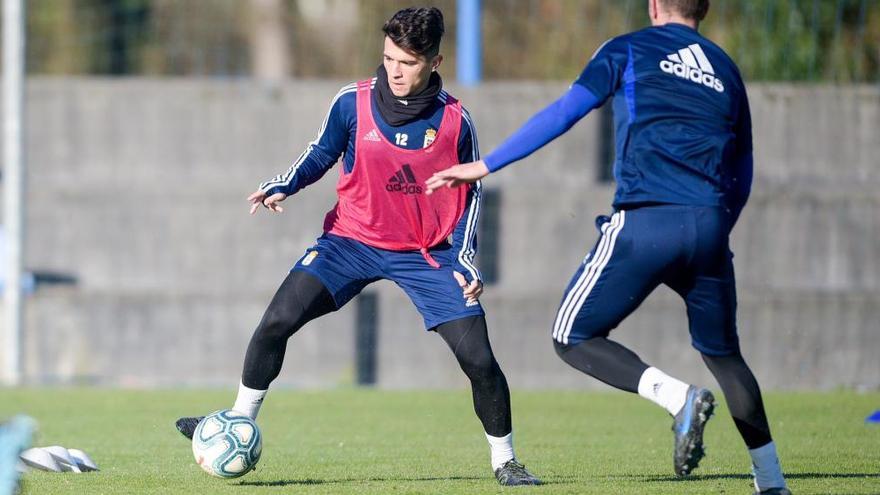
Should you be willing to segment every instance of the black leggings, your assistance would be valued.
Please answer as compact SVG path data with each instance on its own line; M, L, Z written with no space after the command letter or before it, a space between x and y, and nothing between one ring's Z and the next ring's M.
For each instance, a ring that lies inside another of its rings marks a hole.
M748 448L753 449L768 444L772 439L758 383L740 353L719 357L702 354L702 358L720 385L735 424ZM557 353L566 363L587 374L621 390L637 393L639 381L643 373L648 367L634 352L620 344L603 337L596 337L574 345L565 345L553 340Z
M267 390L270 384L279 374L282 367L288 339L308 322L337 309L331 295L317 278L305 272L295 271L290 273L282 283L265 312L249 343L245 357L241 382L246 386L258 390ZM507 382L493 354L488 338L486 322L484 316L472 316L441 324L435 329L454 352L461 368L471 381L475 411L487 433L493 436L505 436L511 432L510 396Z
M471 316L438 325L436 330L453 352L461 368L470 380L475 411L485 430L490 436L501 437L510 433L512 429L509 388L506 379L495 358L489 342L485 316Z
M703 360L722 388L727 404L736 426L749 449L753 449L766 445L772 440L759 386L756 379L740 353L727 356L714 356L702 355Z
M266 390L271 382L279 375L284 359L288 339L309 321L336 310L335 302L320 280L306 272L292 271L283 281L266 310L249 343L245 357L241 382L247 387L258 390Z

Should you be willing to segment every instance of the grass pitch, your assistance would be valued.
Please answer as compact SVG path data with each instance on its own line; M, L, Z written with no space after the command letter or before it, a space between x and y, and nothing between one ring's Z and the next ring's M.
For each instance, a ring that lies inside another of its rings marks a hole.
M547 483L539 487L502 488L496 484L488 464L488 448L481 428L473 412L469 393L462 391L401 392L368 390L340 390L324 392L271 391L259 420L264 436L264 453L256 471L234 481L207 477L194 462L189 445L173 428L175 418L230 407L235 391L133 391L102 389L0 389L0 419L23 411L38 420L41 429L35 443L39 446L58 444L87 451L101 468L100 472L81 475L33 472L24 475L23 494L270 494L427 493L460 494L503 493L534 494L624 494L751 493L748 456L722 401L705 434L708 455L694 475L683 480L672 475L670 418L658 408L637 397L621 393L551 392L521 392L512 394L517 454L527 467ZM832 393L775 393L765 397L773 431L792 491L796 494L880 494L880 425L865 424L864 417L880 407L880 394Z

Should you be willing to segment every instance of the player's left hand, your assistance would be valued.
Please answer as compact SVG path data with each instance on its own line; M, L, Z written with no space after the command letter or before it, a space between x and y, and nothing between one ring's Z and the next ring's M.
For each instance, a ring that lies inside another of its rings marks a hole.
M426 182L427 189L425 193L430 194L435 190L444 187L454 188L466 183L473 183L489 174L489 171L483 160L469 163L456 165L433 174Z
M287 195L283 193L276 193L267 197L266 193L258 189L247 198L247 201L251 203L250 214L253 216L261 205L275 213L283 213L283 208L278 204L286 199Z
M463 297L469 302L477 302L483 291L483 283L475 278L469 285L464 276L460 273L456 271L453 271L453 275L458 284L463 290Z

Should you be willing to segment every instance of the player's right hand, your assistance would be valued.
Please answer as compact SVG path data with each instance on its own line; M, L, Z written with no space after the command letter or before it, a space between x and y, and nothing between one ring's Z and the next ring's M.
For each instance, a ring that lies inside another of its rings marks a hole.
M278 204L286 199L287 195L283 193L276 193L267 197L265 192L261 190L257 190L246 199L251 203L250 214L253 215L261 205L273 212L278 213L283 212L283 208Z
M456 165L435 173L425 181L427 188L426 193L431 194L436 190L442 187L453 188L458 187L463 184L476 182L491 173L482 159L477 161L469 163Z
M463 290L463 296L467 301L469 303L475 303L479 298L483 291L483 285L481 281L475 279L469 284L463 274L453 270L453 276L456 281Z

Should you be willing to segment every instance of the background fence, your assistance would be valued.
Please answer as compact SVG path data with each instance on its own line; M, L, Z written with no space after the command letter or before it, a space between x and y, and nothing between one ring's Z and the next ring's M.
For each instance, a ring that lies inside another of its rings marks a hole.
M382 22L404 4L392 0L28 0L28 67L31 74L98 74L168 76L262 76L355 78L371 72L378 64ZM880 75L880 0L713 0L712 9L701 30L728 51L738 62L747 80L794 81L877 82ZM596 47L605 39L648 24L645 0L483 0L484 74L489 79L573 80ZM454 77L455 0L419 2L440 7L446 13L447 41L443 51L450 59L443 73Z

